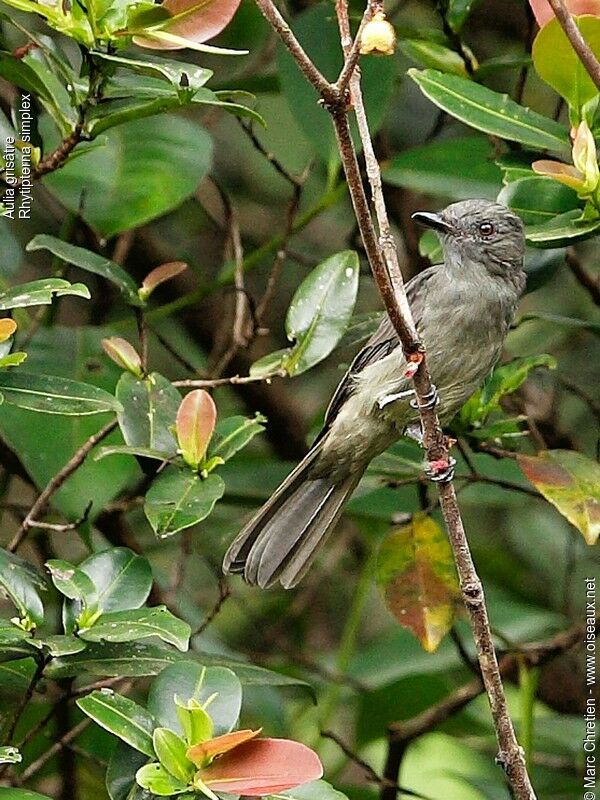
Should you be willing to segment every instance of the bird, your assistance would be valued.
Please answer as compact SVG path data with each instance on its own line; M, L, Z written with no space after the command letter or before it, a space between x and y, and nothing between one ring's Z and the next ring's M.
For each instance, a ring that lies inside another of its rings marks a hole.
M224 557L224 573L240 573L247 583L265 588L277 583L290 590L305 576L317 553L335 527L345 505L371 461L404 435L422 440L419 412L407 364L397 334L386 314L378 329L355 357L331 399L323 427L309 451L233 541ZM424 347L434 392L427 402L436 404L440 424L445 425L485 380L497 362L527 280L523 268L525 241L522 220L507 207L488 200L472 199L453 203L439 212L415 212L412 219L439 234L444 262L424 269L404 286L417 330ZM448 469L429 475L435 480L449 480L453 466L447 465Z

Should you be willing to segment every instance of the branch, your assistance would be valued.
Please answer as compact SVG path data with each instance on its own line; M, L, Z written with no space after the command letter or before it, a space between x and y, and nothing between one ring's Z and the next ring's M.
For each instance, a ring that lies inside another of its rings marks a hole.
M375 9L370 1L366 8L353 41L351 37L349 27L342 38L342 45L345 55L345 59L343 67L335 84L338 91L342 94L346 92L354 73L360 56L361 38L364 27L371 19Z
M34 525L36 518L42 513L52 496L81 465L94 447L111 433L117 425L116 419L108 423L88 439L74 454L70 459L49 482L30 509L22 523L20 528L7 547L9 552L15 552L27 536L29 531Z
M521 800L532 800L535 796L527 771L522 750L518 744L508 709L493 642L482 585L476 571L465 532L453 484L447 481L439 485L440 504L448 532L460 581L463 599L469 616L483 680L488 697L499 747L498 761L504 769L515 797ZM383 195L380 169L373 149L361 92L359 75L355 73L350 85L380 234L381 249L384 254L390 284L393 288L393 306L403 319L403 325L399 327L391 316L407 359L413 351L414 339L406 334L416 329L405 293L395 245L391 232ZM428 461L448 460L448 450L435 409L420 409L421 419ZM424 405L424 399L431 391L431 383L422 346L423 360L413 379L419 407ZM338 0L337 8L342 38L349 25L346 0ZM355 192L364 192L361 184L353 187ZM381 288L381 279L376 275L377 284ZM388 309L388 299L384 294L383 298Z
M572 273L578 282L587 290L595 304L600 306L600 282L598 278L587 271L580 260L573 248L568 248L566 252L565 260Z
M379 242L376 234L362 182L348 120L345 94L340 94L334 85L315 80L315 68L270 0L256 0L263 14L279 34L304 75L320 91L323 104L332 116L339 150L354 210L373 275L391 321L398 335L407 361L419 365L414 377L415 392L419 406L428 461L448 460L448 448L434 409L424 409L426 395L432 391L423 345L419 340L405 292L394 241L391 234L383 197L379 167L373 151L362 100L359 75L354 71L350 85L379 227ZM504 768L516 800L533 800L535 796L528 776L522 751L517 742L509 715L495 652L481 583L476 573L466 537L453 485L447 482L439 487L440 501L460 578L463 597L469 616L499 745L498 761ZM338 0L336 7L346 59L350 57L352 48L347 8L345 0Z
M564 0L548 0L549 4L554 12L565 34L596 87L600 90L600 64L593 52L583 37L572 16L567 9Z
M47 762L57 754L64 747L68 745L82 732L86 729L91 722L91 718L85 718L64 735L19 775L19 784L24 783L43 768Z
M365 776L367 780L380 786L384 789L392 791L395 796L398 791L411 797L419 798L422 800L429 800L426 796L418 792L401 787L395 782L390 782L384 777L379 776L372 766L358 755L339 737L333 731L321 730L321 736L334 742L347 757L350 760L365 771Z
M452 692L436 704L411 719L393 723L388 728L388 752L383 776L389 781L397 779L402 759L409 744L422 735L432 730L460 711L485 690L480 677L470 681ZM548 640L523 644L503 656L500 665L501 675L508 676L515 674L517 658L521 658L529 666L540 666L555 657L569 651L583 641L584 625L577 625L556 635ZM380 800L396 800L396 795L389 786L382 786Z

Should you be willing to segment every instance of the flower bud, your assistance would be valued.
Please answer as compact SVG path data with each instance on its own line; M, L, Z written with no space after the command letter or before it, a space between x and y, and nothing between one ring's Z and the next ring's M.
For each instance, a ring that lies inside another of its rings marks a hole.
M368 54L379 55L394 55L396 40L396 34L393 26L386 18L384 12L377 12L369 22L365 26L361 34L360 53L364 55Z
M596 190L600 181L600 173L598 165L595 141L591 131L587 123L583 120L576 129L572 151L573 161L576 168L584 176L584 182L585 192L591 194Z

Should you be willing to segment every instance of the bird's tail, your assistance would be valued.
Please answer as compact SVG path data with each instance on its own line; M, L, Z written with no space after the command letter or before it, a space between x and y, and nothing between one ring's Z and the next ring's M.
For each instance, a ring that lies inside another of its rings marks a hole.
M306 456L238 535L226 553L223 566L226 573L242 573L247 582L265 588L278 581L287 589L296 585L302 578L310 566L320 545L328 538L341 514L345 503L362 477L362 471L355 472L335 484L330 478L309 478L309 472L320 449L318 445Z

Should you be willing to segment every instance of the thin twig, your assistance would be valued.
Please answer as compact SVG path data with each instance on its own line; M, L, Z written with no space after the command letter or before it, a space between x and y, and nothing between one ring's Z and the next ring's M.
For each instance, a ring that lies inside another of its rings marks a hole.
M568 248L565 256L565 260L572 273L581 286L585 288L596 305L600 306L600 282L599 277L591 274L584 266L573 248Z
M590 47L583 37L572 16L568 10L563 0L548 0L549 4L554 12L565 34L596 87L600 92L600 64Z
M52 523L36 520L29 518L28 523L29 527L47 530L62 533L77 529L82 524L87 520L90 511L92 507L92 501L90 501L86 507L82 515L75 521L68 523Z
M91 722L91 718L85 718L64 735L37 759L30 764L28 768L23 771L19 777L20 783L24 783L43 768L48 761L52 758L65 746L69 744L86 729Z
M334 731L322 730L321 736L334 742L347 757L350 760L365 771L367 780L378 785L389 789L396 793L401 792L409 796L419 798L422 800L428 800L427 796L413 790L402 787L395 782L391 782L377 773L370 764L355 753Z
M398 775L403 756L409 744L416 739L434 729L464 708L484 691L484 686L479 676L455 690L438 702L413 718L393 723L388 728L388 751L384 775L388 777ZM584 626L576 625L544 641L521 644L504 654L500 663L500 671L503 676L510 676L516 674L516 657L524 659L528 666L539 666L577 646L583 641ZM379 800L396 800L396 792L383 786Z
M391 321L398 335L407 361L416 360L421 363L414 377L415 392L420 406L425 406L424 398L432 389L425 359L405 293L394 241L391 235L384 202L379 167L373 151L360 90L360 78L355 70L351 83L352 99L355 109L380 231L378 242L362 182L348 120L346 98L337 93L334 85L323 86L314 76L314 66L270 0L257 0L260 9L279 35L304 74L320 93L323 103L331 115L341 158L354 210L374 277ZM522 751L518 746L509 714L497 662L481 584L474 567L452 483L440 484L439 497L460 578L464 601L468 611L499 745L498 761L502 764L517 800L531 800L535 797L527 772ZM447 445L434 409L420 410L427 456L430 461L448 460ZM346 58L351 48L351 41L347 7L344 0L338 0L336 6Z
M203 633L220 612L224 604L231 595L231 589L222 576L219 580L219 595L213 607L209 612L199 627L192 633L192 637Z
M374 11L373 4L369 2L365 10L357 31L353 43L350 35L350 31L347 32L348 37L346 41L342 41L342 47L346 52L343 66L335 85L340 93L344 94L347 90L354 73L357 66L360 55L361 39L365 25L369 22L373 15Z
M275 377L285 377L286 373L281 372L277 372L267 376L242 376L236 375L227 377L211 379L185 379L173 382L173 386L185 388L213 388L228 385L236 385L260 382L264 381L268 383Z
M237 118L238 123L250 140L253 146L272 166L280 175L294 187L302 187L303 183L300 179L295 176L286 169L278 158L270 151L266 149L255 133L252 123L239 118Z
M578 397L581 401L585 403L596 418L600 423L600 402L599 402L582 388L570 380L563 377L559 377L558 380L563 387Z
M108 423L96 433L91 436L84 443L50 481L30 509L19 529L7 547L10 552L15 552L27 536L32 526L31 521L36 519L43 511L53 495L75 471L79 468L93 448L110 434L117 427L117 419Z

